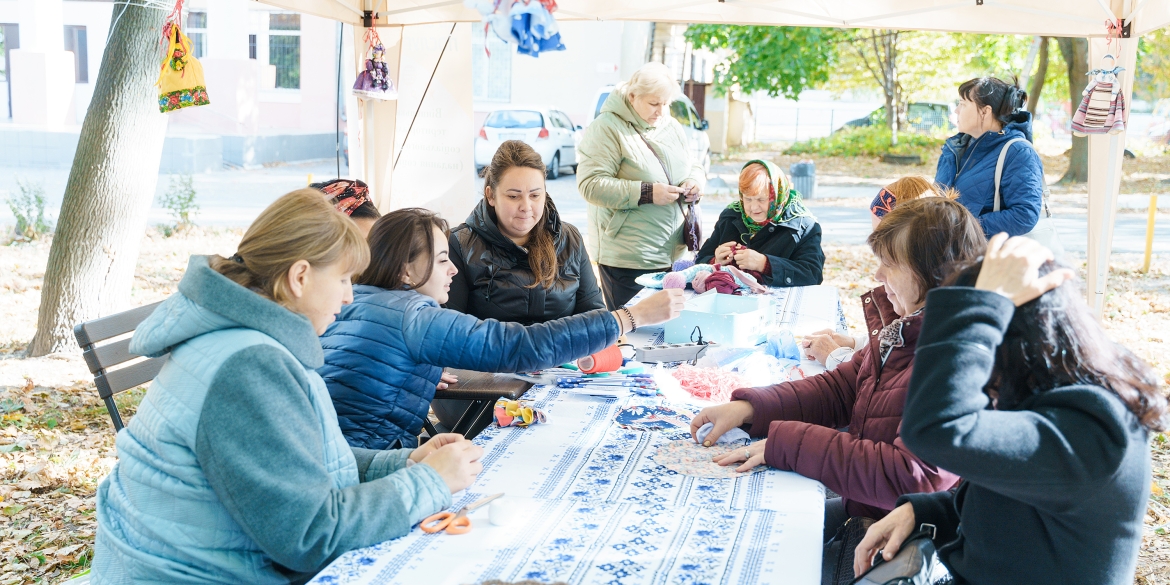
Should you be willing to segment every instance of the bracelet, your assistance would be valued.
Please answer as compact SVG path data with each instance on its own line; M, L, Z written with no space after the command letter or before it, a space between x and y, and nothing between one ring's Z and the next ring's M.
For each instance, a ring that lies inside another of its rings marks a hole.
M623 311L626 315L629 320L631 325L631 330L628 332L632 333L637 331L637 325L636 321L633 316L631 311L627 308L623 306L619 310Z

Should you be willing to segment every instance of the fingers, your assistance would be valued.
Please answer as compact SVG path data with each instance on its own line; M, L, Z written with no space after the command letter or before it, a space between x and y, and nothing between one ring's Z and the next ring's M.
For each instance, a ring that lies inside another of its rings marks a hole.
M1035 284L1040 295L1059 287L1066 282L1072 280L1076 277L1074 272L1070 269L1059 269L1048 274L1037 280Z
M909 524L898 524L892 529L885 545L882 549L883 558L887 561L892 560L900 549L905 540L911 533L913 529L913 521Z
M427 443L427 445L434 445L434 448L438 448L442 446L459 442L465 440L463 436L457 433L440 433L431 438Z
M697 430L705 424L712 421L708 413L708 409L704 409L697 415L693 418L690 424L690 428L692 439L698 444Z
M886 541L886 536L885 532L879 529L877 525L873 525L867 532L865 536L855 549L854 568L854 575L860 576L871 568L874 556Z
M1001 232L990 238L987 249L985 259L988 258L997 257L1000 250L1009 237L1007 233Z
M736 472L746 472L760 465L764 464L764 455L762 452L752 456L742 465L736 468Z
M728 416L723 416L709 422L714 422L714 426L710 432L705 438L703 444L706 448L715 444L722 435L735 426L732 421L728 420Z

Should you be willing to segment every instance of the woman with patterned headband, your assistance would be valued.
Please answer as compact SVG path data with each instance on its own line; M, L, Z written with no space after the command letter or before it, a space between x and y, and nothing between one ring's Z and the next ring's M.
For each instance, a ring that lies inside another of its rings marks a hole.
M315 188L323 192L338 211L350 217L356 223L364 238L368 235L374 223L381 215L370 198L368 186L361 180L335 179L330 181L310 184L310 187Z

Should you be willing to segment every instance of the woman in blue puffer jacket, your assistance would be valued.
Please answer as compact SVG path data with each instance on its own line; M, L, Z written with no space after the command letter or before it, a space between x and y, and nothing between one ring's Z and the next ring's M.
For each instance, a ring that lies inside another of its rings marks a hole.
M1027 99L1026 91L992 76L969 80L960 86L958 92L961 98L957 109L958 133L947 140L942 149L935 180L942 188L953 188L961 194L958 199L979 221L987 237L1004 231L1012 236L1025 235L1035 228L1042 210L1045 182L1042 163L1032 143L1032 114L1023 109ZM1001 206L999 211L994 211L995 173L1000 154L1006 145L1008 149L1004 163L1000 186ZM1007 146L1010 141L1017 138L1025 139Z
M353 304L346 306L321 338L325 365L318 370L330 391L342 430L351 446L374 448L415 446L444 366L488 372L522 372L552 367L599 351L615 343L620 336L640 326L661 323L677 316L684 305L680 290L665 290L631 307L612 312L601 309L529 326L479 318L438 306L446 301L453 277L458 271L449 258L447 222L428 210L414 208L395 211L379 219L369 234L372 263L355 281Z

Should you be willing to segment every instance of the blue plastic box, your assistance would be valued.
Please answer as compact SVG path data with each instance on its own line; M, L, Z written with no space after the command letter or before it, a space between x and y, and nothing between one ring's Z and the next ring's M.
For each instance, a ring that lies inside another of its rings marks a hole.
M771 321L771 298L765 295L753 296L741 296L713 293L709 293L696 296L687 301L679 317L667 322L664 327L664 339L667 344L690 343L692 334L697 325L700 329L704 340L735 347L751 347L765 341Z

